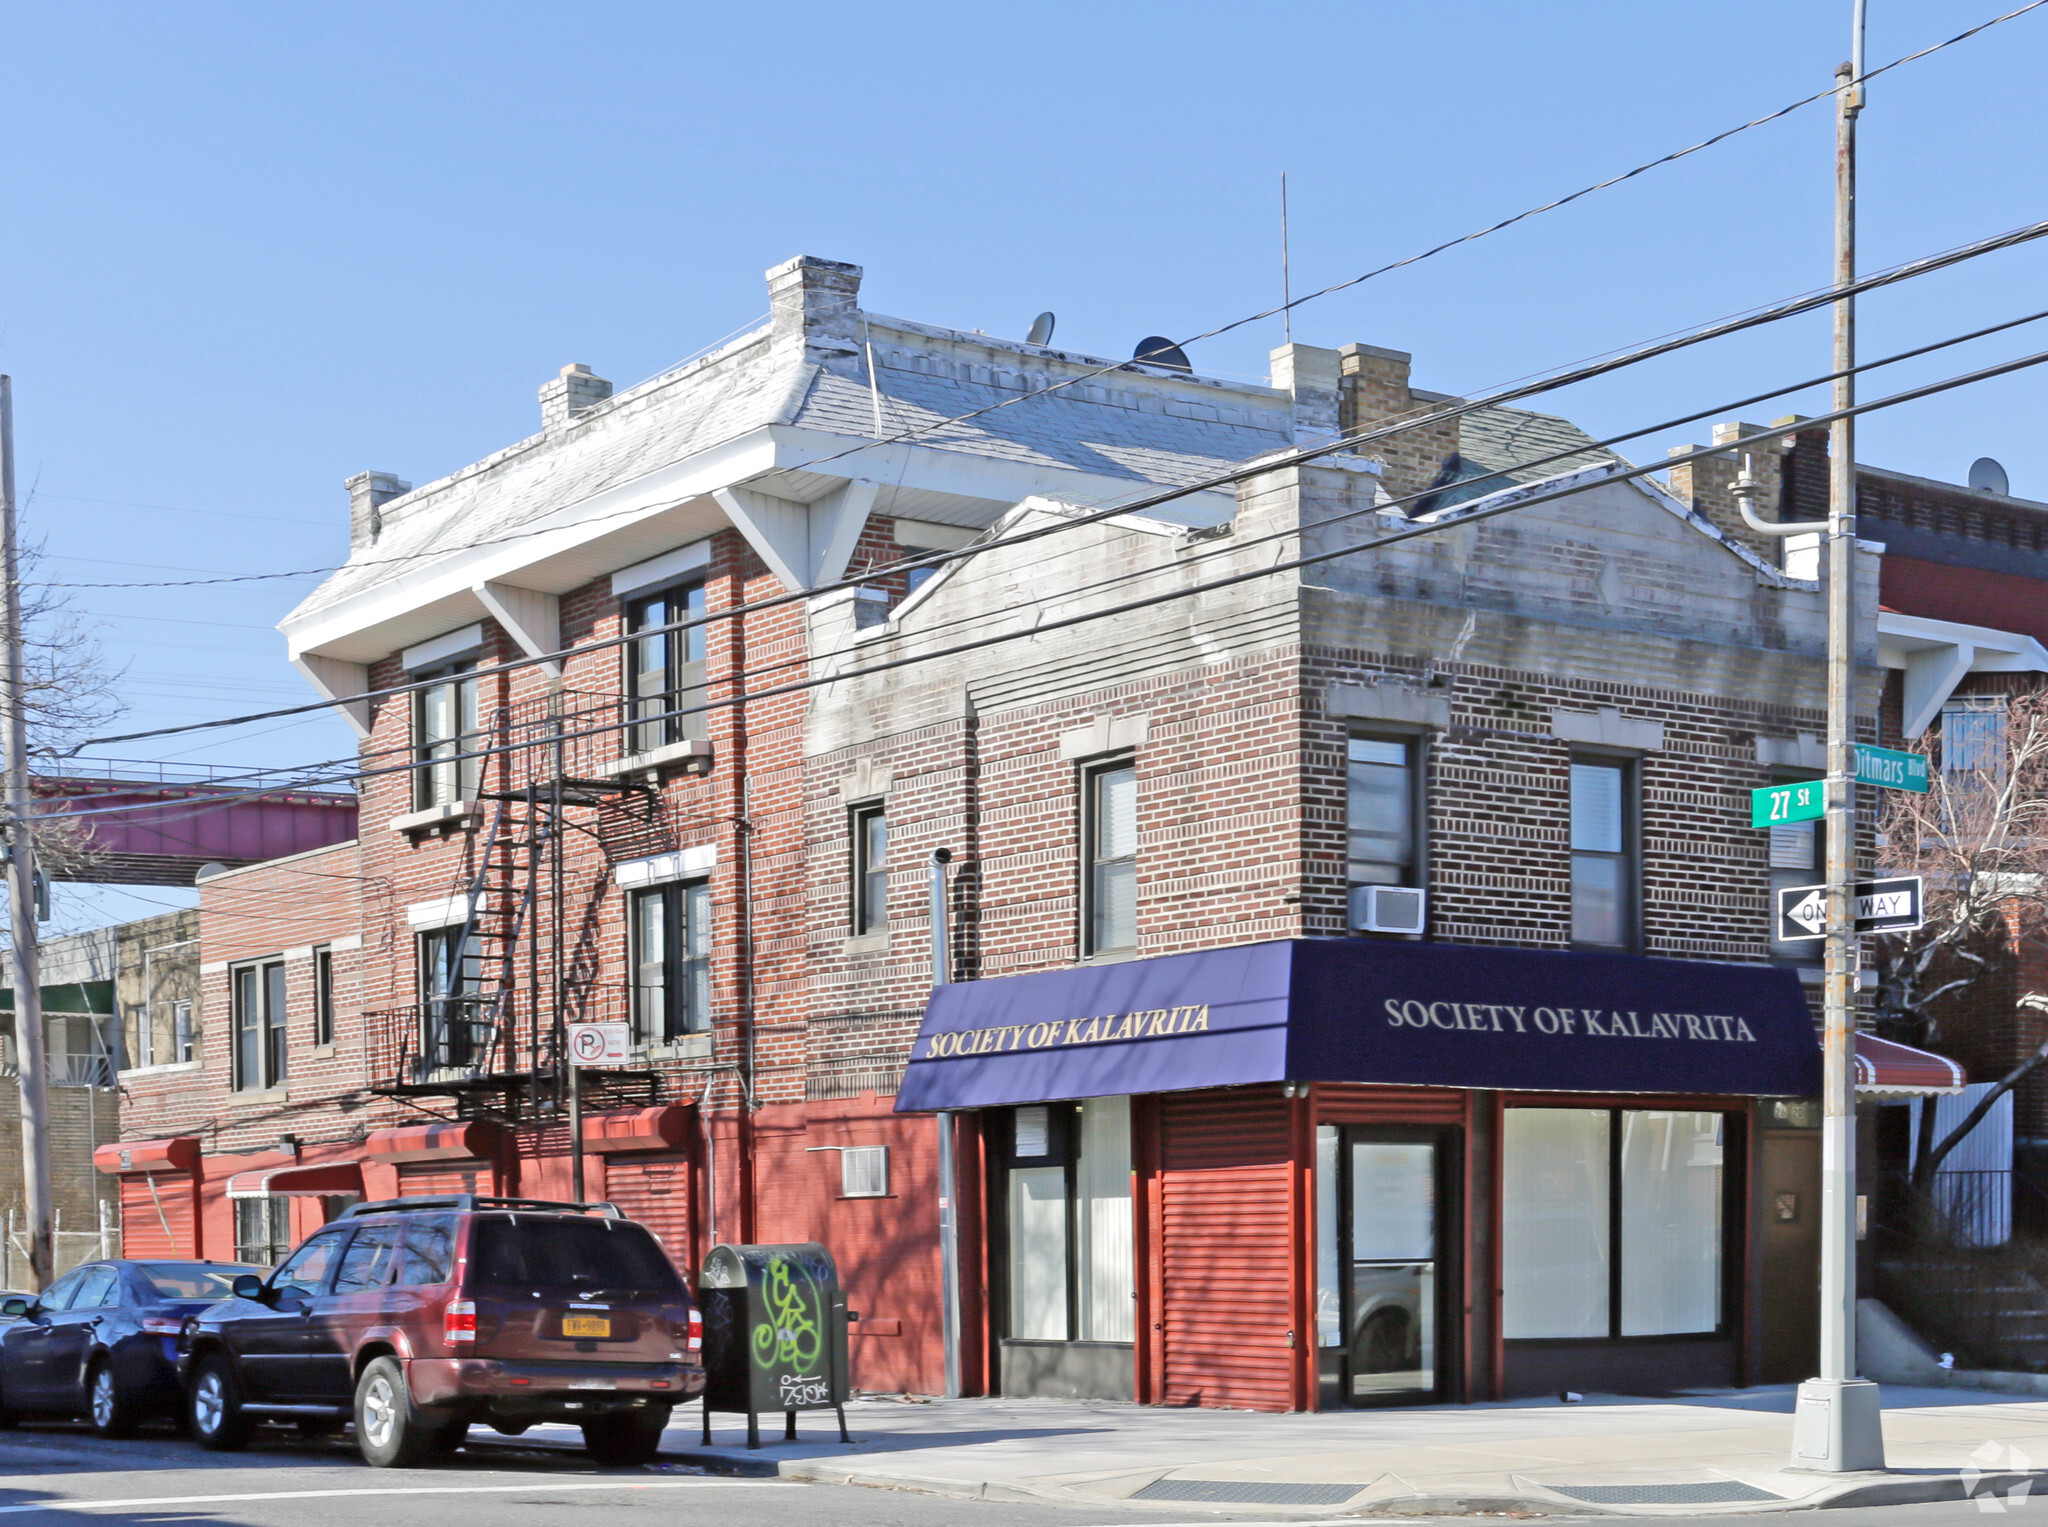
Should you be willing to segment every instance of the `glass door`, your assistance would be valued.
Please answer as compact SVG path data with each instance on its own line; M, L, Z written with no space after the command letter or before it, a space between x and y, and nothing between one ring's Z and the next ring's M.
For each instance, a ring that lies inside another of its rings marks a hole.
M1442 1142L1414 1131L1346 1129L1342 1221L1339 1246L1343 1294L1344 1389L1346 1402L1355 1405L1426 1401L1437 1397L1446 1367L1443 1342L1444 1266L1438 1243L1446 1180Z

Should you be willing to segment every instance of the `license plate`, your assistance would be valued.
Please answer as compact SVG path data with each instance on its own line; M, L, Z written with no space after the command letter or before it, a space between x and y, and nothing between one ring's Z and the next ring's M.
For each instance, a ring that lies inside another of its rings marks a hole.
M601 1379L578 1379L571 1380L568 1386L571 1390L609 1390L615 1387L611 1380Z
M562 1328L564 1336L578 1338L608 1338L611 1333L611 1324L608 1318L572 1315L563 1317Z

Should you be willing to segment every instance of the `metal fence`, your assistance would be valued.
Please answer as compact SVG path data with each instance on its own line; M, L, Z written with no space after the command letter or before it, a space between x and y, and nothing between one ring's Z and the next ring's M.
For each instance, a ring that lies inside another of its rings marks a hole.
M121 1232L118 1206L107 1200L97 1201L99 1224L93 1229L64 1229L61 1210L54 1215L54 1277L88 1261L118 1257L121 1253ZM4 1243L0 1243L0 1288L25 1291L30 1287L29 1258L25 1224L16 1210L7 1212Z

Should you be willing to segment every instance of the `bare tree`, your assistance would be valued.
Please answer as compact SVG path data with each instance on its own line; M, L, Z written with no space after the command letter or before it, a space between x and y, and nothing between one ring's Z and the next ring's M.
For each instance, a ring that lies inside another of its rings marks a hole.
M1926 739L1915 749L1930 759L1930 790L1924 794L1886 790L1879 820L1878 863L1888 873L1923 877L1925 906L1922 928L1880 937L1876 1021L1880 1034L1914 1045L1937 1045L1946 1037L1943 1013L1954 1009L1948 1002L1988 979L2026 944L2048 939L2048 693L2007 696L1977 712L1952 712L1941 739ZM1943 1161L1995 1103L2048 1061L2047 1040L2009 1069L1944 1139L1934 1140L1934 1108L1923 1105L1913 1179L1924 1188ZM2048 994L2019 995L2014 1006L2048 1012Z

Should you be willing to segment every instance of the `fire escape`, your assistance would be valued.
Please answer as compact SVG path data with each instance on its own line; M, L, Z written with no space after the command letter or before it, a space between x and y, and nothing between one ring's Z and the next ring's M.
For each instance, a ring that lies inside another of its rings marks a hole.
M571 959L566 929L571 834L594 834L595 812L653 798L653 786L598 757L617 752L618 700L586 697L598 703L570 713L557 700L535 715L501 707L491 730L473 740L493 743L478 776L497 785L475 792L485 823L466 832L458 897L464 917L440 935L417 1004L365 1014L366 1035L373 1050L371 1093L403 1099L428 1112L518 1124L567 1119L570 1072L564 1064L568 1023L633 1018L630 986L601 983ZM652 1069L583 1069L576 1079L584 1109L602 1110L659 1103L661 1079ZM572 772L577 764L597 764L585 775Z

